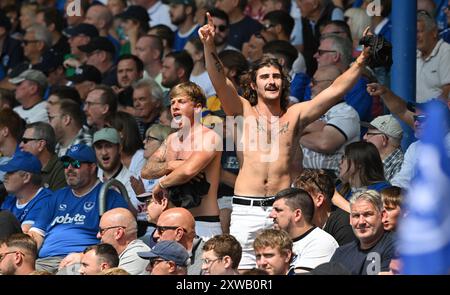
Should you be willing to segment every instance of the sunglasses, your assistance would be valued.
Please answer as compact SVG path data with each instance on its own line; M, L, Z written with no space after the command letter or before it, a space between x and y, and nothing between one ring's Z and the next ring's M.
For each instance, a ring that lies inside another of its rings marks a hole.
M79 169L83 163L87 163L88 162L84 162L77 160L67 160L62 162L63 164L64 169L66 169L70 167L68 166L72 166L72 168L77 169Z
M225 25L220 25L216 26L215 24L214 28L220 30L218 31L223 32L227 30L227 26Z
M165 231L170 230L175 230L182 227L178 226L162 226L156 225L156 230L157 230L159 234L163 234ZM182 228L184 232L188 232L183 228Z
M426 115L414 115L413 117L415 122L422 123L424 123L426 121L427 117Z
M35 141L44 140L41 138L27 138L23 137L22 140L23 143L26 144L31 141Z

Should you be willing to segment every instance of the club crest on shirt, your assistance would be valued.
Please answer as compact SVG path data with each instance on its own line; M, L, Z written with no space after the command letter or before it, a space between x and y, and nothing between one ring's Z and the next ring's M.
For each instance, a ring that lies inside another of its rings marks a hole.
M84 203L84 204L83 208L86 213L90 211L94 208L95 204L95 202L88 202Z
M67 209L67 205L65 204L60 204L58 210L61 211L65 211Z

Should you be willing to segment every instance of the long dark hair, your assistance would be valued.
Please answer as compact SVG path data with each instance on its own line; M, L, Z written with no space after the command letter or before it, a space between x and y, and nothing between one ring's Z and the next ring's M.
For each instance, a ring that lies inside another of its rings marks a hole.
M249 72L245 75L244 75L241 86L243 90L243 97L249 100L252 106L255 106L258 102L257 92L251 88L251 83L256 84L257 71L263 67L272 66L276 67L280 71L282 78L282 88L280 102L281 110L286 111L289 103L290 85L290 80L289 75L284 68L280 64L277 59L266 56L263 56L260 60L256 61L251 67Z
M351 165L355 166L357 175L358 175L361 181L362 185L367 186L379 182L386 181L384 174L383 164L379 152L373 143L360 141L352 143L346 146L345 149L343 161L347 161L347 172L351 167ZM351 187L349 183L344 183L338 192L345 196L350 191Z

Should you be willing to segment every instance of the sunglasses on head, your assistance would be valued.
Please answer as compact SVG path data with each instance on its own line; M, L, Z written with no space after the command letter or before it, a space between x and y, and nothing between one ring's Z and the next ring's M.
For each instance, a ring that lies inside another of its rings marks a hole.
M79 169L83 163L88 163L86 162L82 162L78 160L73 160L73 159L71 160L66 160L62 162L65 169L69 168L69 166L72 166L72 168Z

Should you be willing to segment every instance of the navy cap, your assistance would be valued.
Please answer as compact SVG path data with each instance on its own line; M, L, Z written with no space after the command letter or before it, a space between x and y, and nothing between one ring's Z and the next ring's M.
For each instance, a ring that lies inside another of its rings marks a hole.
M82 23L78 25L64 30L64 34L70 37L74 37L78 35L85 35L91 37L91 38L98 37L99 35L97 28L90 24Z
M17 151L13 156L11 160L6 164L0 166L0 170L6 172L26 171L27 172L40 174L42 166L40 162L37 157L36 157L30 153L21 151Z
M85 45L79 46L78 47L81 51L87 53L91 53L97 50L100 50L108 52L114 55L116 50L115 51L115 47L113 44L108 38L104 37L97 37L92 39L91 39L89 43Z
M102 80L102 76L100 71L95 67L91 65L83 65L75 69L75 72L73 76L67 77L67 79L74 82L75 83L80 83L85 81L89 81L93 82L97 84L100 84Z
M141 6L135 5L131 5L122 13L116 16L119 18L126 19L133 19L142 22L148 23L150 19L149 15L146 9Z
M190 260L189 258L189 254L185 248L179 243L175 241L170 241L164 240L166 241L161 241L156 244L151 251L147 252L137 252L138 256L144 259L161 258L167 261L173 261L176 265L183 266L188 266Z
M89 146L85 144L76 144L69 148L66 153L62 158L61 156L61 161L69 160L70 159L77 160L81 162L85 162L96 163L96 156L94 150Z
M63 65L63 55L59 54L52 50L47 50L42 56L42 61L34 66L33 67L33 68L42 72L48 76L51 72L55 71L58 67Z

